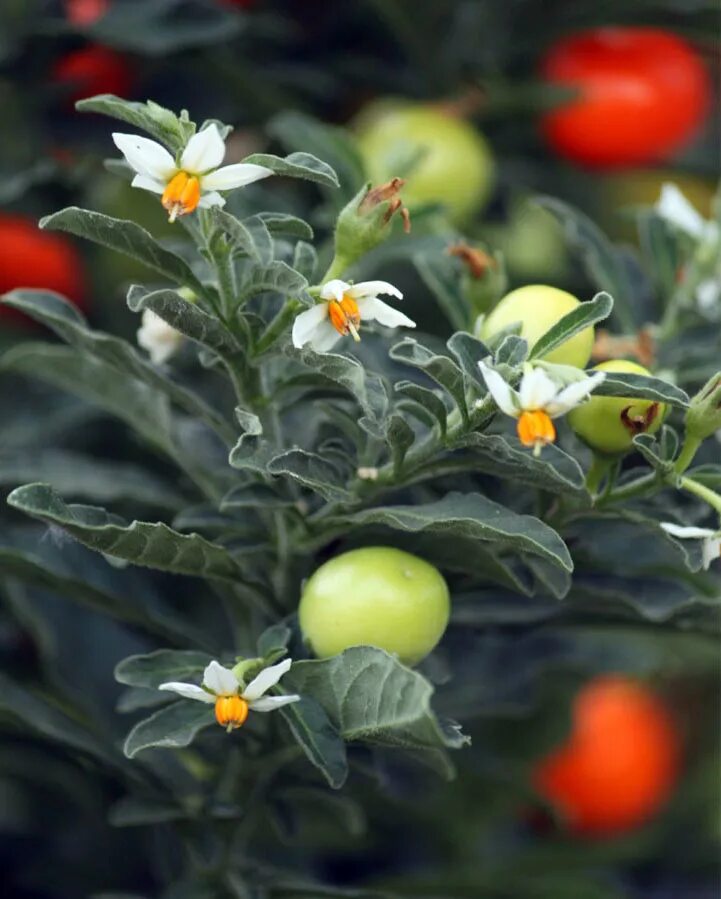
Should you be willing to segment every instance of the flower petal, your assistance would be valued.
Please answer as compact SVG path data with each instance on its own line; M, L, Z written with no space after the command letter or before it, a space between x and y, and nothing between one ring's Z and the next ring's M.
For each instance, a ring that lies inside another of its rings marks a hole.
M712 562L716 559L721 557L721 535L717 534L713 537L709 537L704 540L702 547L702 562L704 570L708 570Z
M201 208L209 208L213 206L221 207L225 205L226 201L220 194L214 191L210 191L201 195L198 206Z
M321 324L327 319L328 313L328 308L326 303L320 303L302 312L295 318L292 331L292 340L293 344L296 348L300 348L313 339L313 336Z
M142 316L142 323L137 332L137 343L148 352L154 364L161 364L168 360L179 348L183 340L183 335L150 309L144 309Z
M660 196L655 208L656 213L669 223L693 237L699 238L703 236L706 230L707 223L674 183L663 183Z
M269 712L288 704L295 703L301 699L300 695L294 694L289 695L284 695L267 697L263 697L255 701L249 702L250 709L255 712Z
M349 292L353 287L349 283L339 279L333 279L322 286L320 294L321 298L327 300L336 299L339 303L342 299L344 294Z
M518 417L520 411L518 395L508 383L502 378L500 374L492 369L481 360L478 365L490 394L500 409L506 414L513 417Z
M710 529L691 526L682 526L669 522L661 522L659 526L672 536L682 539L704 539L714 537L716 532Z
M158 690L174 692L185 698L199 701L210 704L215 702L215 697L204 690L200 686L179 682L168 682L159 685Z
M310 343L313 350L320 353L324 353L330 351L338 342L342 336L334 327L329 320L322 322L311 338Z
M129 165L139 174L167 183L176 171L175 161L171 155L161 144L148 138L122 133L112 133L112 139L116 146L122 153Z
M248 163L240 163L222 167L202 177L202 189L213 190L229 190L245 186L274 174L271 170L262 166Z
M368 297L376 297L379 295L390 295L400 300L403 300L403 294L394 286L388 282L377 280L375 281L361 282L354 284L346 291L352 298L357 299Z
M554 399L557 393L557 386L541 367L534 368L530 367L524 372L519 389L519 396L521 408L525 410L545 410L547 405Z
M393 328L401 326L415 328L416 324L407 316L376 297L365 297L357 300L358 309L362 320L369 321L374 320L387 327Z
M242 693L242 697L247 701L251 703L257 700L267 692L267 690L276 685L281 678L291 667L292 663L292 659L285 659L277 664L266 668L257 675L248 685Z
M207 172L220 166L225 155L225 143L216 125L213 124L192 136L185 147L181 156L181 168L186 171L195 174Z
M153 192L153 193L162 194L165 189L165 183L147 175L136 174L131 182L131 186Z
M232 670L226 668L220 665L217 661L214 660L209 663L204 672L203 679L203 685L217 695L236 695L239 691L239 682Z
M546 410L553 418L566 413L585 400L595 387L603 381L606 376L604 372L598 372L591 376L572 383L566 387L551 400L546 406Z

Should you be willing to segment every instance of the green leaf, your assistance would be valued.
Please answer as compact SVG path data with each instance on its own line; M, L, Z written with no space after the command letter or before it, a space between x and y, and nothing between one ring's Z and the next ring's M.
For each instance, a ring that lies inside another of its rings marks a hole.
M195 701L184 700L163 708L134 726L127 736L123 749L127 758L134 758L140 751L150 748L176 748L188 746L200 731L215 723L214 713L211 705Z
M540 456L536 456L516 442L512 443L503 436L473 432L460 437L453 446L467 448L472 452L472 467L476 470L495 475L553 492L559 491L578 495L585 494L585 476L577 461L555 445L546 446Z
M293 262L293 268L297 271L311 283L315 280L318 264L318 259L317 254L312 244L306 242L301 240L295 246Z
M390 447L395 471L400 472L406 454L415 441L415 435L412 429L400 415L396 414L392 414L386 419L385 426L385 433L386 439Z
M164 393L174 402L191 414L200 418L213 428L226 442L231 443L235 440L235 433L223 417L198 396L177 383L144 358L126 341L108 334L91 330L77 309L57 293L35 290L17 290L3 296L2 302L27 314L51 328L64 340L73 346L112 366L120 375L133 377Z
M331 166L309 153L303 152L294 152L284 158L269 154L255 153L243 160L244 163L250 163L266 167L278 175L308 180L329 187L336 188L340 186L337 174Z
M201 295L205 293L204 287L181 257L163 247L144 229L133 222L118 219L76 207L69 207L42 219L39 224L42 229L64 231L122 253L140 262L158 274Z
M446 356L438 355L413 338L407 337L402 341L391 348L389 354L392 359L412 366L421 370L447 391L455 401L465 421L469 420L465 391L465 380L463 372L453 360Z
M222 498L219 508L221 512L235 511L242 509L254 509L258 508L269 509L281 508L293 505L294 500L281 497L272 487L262 484L249 484L235 487Z
M307 280L298 272L282 261L276 260L267 265L263 264L248 265L243 268L242 273L238 286L238 298L243 300L264 292L276 292L285 296L300 297L309 302L306 298Z
M342 502L350 500L350 494L345 486L345 480L334 465L321 456L296 448L276 456L270 460L267 466L267 472L273 475L289 477L294 480L317 493L329 502Z
M79 111L97 113L121 120L140 130L145 131L158 141L167 145L175 155L182 150L195 131L195 125L186 118L180 118L171 111L151 101L144 103L131 102L110 94L103 94L78 101L75 106Z
M401 381L394 384L395 391L408 397L424 409L428 411L438 423L441 435L445 438L447 419L447 413L446 406L438 395L430 389L416 384L410 381Z
M511 368L515 368L522 364L526 359L528 355L528 344L526 340L515 334L509 333L503 338L495 352L494 357L497 366L505 364Z
M582 331L607 318L613 309L613 299L608 293L600 292L591 301L582 303L565 315L542 336L532 347L529 354L530 359L541 358Z
M227 580L235 583L243 578L238 565L225 549L208 541L196 534L182 535L162 523L150 523L135 521L128 525L122 519L96 507L66 504L48 485L33 484L15 489L8 498L9 505L35 518L60 527L88 548L140 565L174 573Z
M134 313L149 309L186 337L222 355L238 351L240 347L228 330L213 316L205 312L197 305L185 299L174 290L166 289L150 291L141 286L134 285L128 290L127 301L128 306Z
M321 705L311 697L303 696L300 701L281 707L280 711L287 723L293 736L303 750L310 762L320 770L332 788L339 789L345 783L348 773L348 766L344 742ZM284 683L290 680L289 675L285 676ZM291 671L298 665L303 663L295 663Z
M361 363L350 357L332 353L317 353L308 346L298 349L289 344L284 349L285 354L304 365L315 373L340 385L353 395L371 422L377 422L385 415L388 401L385 388L380 378L366 371Z
M272 243L269 232L265 229L267 241L271 241L270 252L270 258L265 260L251 230L242 222L233 215L217 206L210 209L210 215L214 225L228 237L234 248L259 262L263 261L270 262L272 258Z
M339 655L327 659L296 662L284 680L284 686L314 699L323 707L331 721L345 741L361 741L372 744L421 750L437 750L445 747L460 748L468 742L455 726L442 725L431 709L432 685L419 674L404 666L394 657L380 649L368 646L350 647Z
M348 516L348 521L359 524L381 524L403 531L448 533L492 543L500 549L508 549L540 556L569 571L573 571L573 563L565 543L553 529L533 516L520 515L478 494L464 494L453 492L438 501L425 504L381 507L363 510Z
M259 636L257 643L257 647L258 655L264 658L270 656L277 657L278 654L286 650L292 634L291 629L284 624L279 623L270 626Z
M249 469L264 475L267 471L267 466L270 460L277 454L277 450L263 435L263 428L259 417L254 414L238 408L235 413L244 432L231 451L229 458L230 465L238 469Z
M309 241L313 240L314 234L313 228L304 220L300 218L290 214L278 212L261 212L256 215L262 220L270 233L275 236L293 237Z
M489 357L490 351L482 341L463 331L459 331L453 334L446 343L448 347L456 358L466 376L468 386L480 387L485 394L486 387L479 368L479 363Z
M204 670L212 659L210 655L201 652L161 649L148 654L134 655L126 658L117 664L114 673L116 681L129 686L156 689L163 683L174 681L200 684Z
M689 397L683 390L658 378L644 376L636 374L613 372L607 371L605 379L594 388L594 395L613 396L636 399L645 399L663 403L682 408L689 406Z

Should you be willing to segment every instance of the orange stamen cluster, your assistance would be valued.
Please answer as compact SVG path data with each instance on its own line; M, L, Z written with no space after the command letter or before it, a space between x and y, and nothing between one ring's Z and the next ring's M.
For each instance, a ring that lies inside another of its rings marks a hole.
M344 337L350 332L357 343L360 339L358 332L360 325L360 313L356 301L348 295L344 295L340 301L334 300L330 301L328 305L328 311L330 320L335 329Z
M215 703L215 714L217 722L222 726L227 727L228 731L241 726L247 718L249 709L247 701L238 695L231 695L229 696L218 696Z
M544 445L555 442L556 436L555 427L549 415L544 410L529 410L521 413L517 423L517 432L519 439L524 446L534 448L534 452L538 453Z
M180 215L185 215L194 211L199 203L201 194L199 178L181 171L175 174L164 190L161 201L164 208L168 211L171 223Z

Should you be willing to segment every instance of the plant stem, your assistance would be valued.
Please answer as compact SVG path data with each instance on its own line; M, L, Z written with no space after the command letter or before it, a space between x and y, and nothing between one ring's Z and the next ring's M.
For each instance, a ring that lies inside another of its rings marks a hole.
M586 487L589 493L593 496L597 495L604 477L611 469L614 459L594 453L592 463L588 471L586 478Z
M703 500L709 505L721 516L721 495L690 477L683 476L680 480L679 487L693 494Z
M678 474L682 474L690 465L702 441L698 438L692 436L687 433L679 455L673 468Z

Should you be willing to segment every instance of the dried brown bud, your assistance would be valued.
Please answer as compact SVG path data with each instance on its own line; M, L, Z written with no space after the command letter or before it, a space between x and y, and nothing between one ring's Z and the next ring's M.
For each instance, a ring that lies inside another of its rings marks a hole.
M636 358L645 368L653 369L655 360L655 342L649 330L643 327L636 336L616 336L603 329L598 329L592 352L592 359L597 360L622 359L631 356Z
M364 197L358 207L358 214L365 215L382 203L388 203L387 208L382 220L386 225L395 213L399 211L403 221L404 232L409 233L411 228L409 211L403 204L399 193L405 181L399 177L395 177L386 183L370 189Z
M458 243L447 248L447 254L458 258L467 268L471 276L476 279L481 279L490 268L495 266L495 260L483 250L476 248L464 243Z

